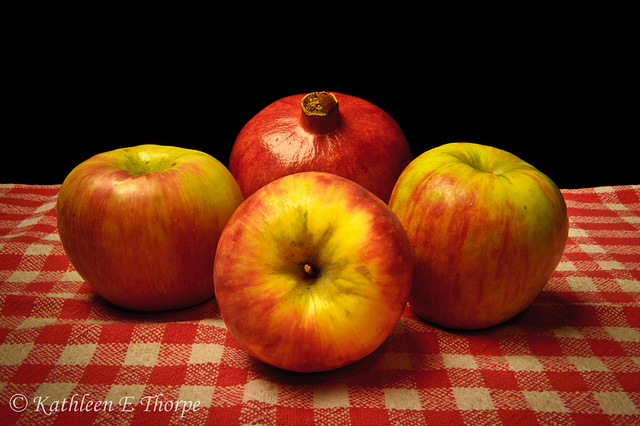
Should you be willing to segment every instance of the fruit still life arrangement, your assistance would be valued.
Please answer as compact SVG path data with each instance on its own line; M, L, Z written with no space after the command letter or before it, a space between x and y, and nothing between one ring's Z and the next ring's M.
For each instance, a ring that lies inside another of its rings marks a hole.
M533 302L558 266L568 238L568 210L559 189L546 175L514 155L493 147L470 143L449 143L426 151L414 159L404 134L393 118L368 101L340 93L317 92L283 97L256 114L240 131L231 151L228 167L204 152L170 146L144 145L97 154L74 168L62 184L57 200L57 218L60 240L73 266L93 291L116 306L137 311L157 311L187 308L215 298L226 327L239 346L255 358L281 369L304 372L325 371L345 366L368 356L387 339L408 305L421 319L440 327L469 330L493 327L519 314Z

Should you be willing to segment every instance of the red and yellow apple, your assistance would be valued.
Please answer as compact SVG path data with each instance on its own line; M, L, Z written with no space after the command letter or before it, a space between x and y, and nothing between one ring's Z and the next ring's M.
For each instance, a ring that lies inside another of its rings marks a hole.
M330 370L352 363L371 353L387 338L404 311L410 289L413 262L411 248L401 223L384 202L360 185L336 175L318 172L303 172L278 179L259 189L238 208L221 235L214 265L214 276L216 297L222 317L229 331L238 344L254 357L279 368L302 372Z
M318 171L336 174L360 184L372 192L385 202L389 200L390 194L399 175L413 157L405 136L396 121L379 107L363 99L345 94L324 92L314 92L309 94L288 96L273 102L253 117L242 129L238 135L231 153L229 167L246 198L259 188L279 177L305 171Z
M97 154L74 168L62 184L57 201L57 222L61 242L72 264L80 275L94 291L110 302L128 309L150 311L183 308L202 302L214 296L214 284L211 276L217 243L223 228L243 198L236 182L226 167L210 155L198 151L166 146L143 145Z
M425 320L444 327L459 329L478 329L493 326L515 316L529 306L542 290L560 261L568 237L568 219L566 205L562 195L551 179L528 163L505 151L487 146L469 143L451 143L429 150L418 157L404 170L393 191L389 205L404 225L415 255L413 282L409 303L412 309Z

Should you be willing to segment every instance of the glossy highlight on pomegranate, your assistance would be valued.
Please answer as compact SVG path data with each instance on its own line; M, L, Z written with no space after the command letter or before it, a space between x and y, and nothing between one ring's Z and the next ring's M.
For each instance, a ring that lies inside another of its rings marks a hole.
M397 178L413 157L404 133L392 117L375 105L361 98L340 93L314 92L309 94L288 96L274 102L255 115L242 129L237 137L230 156L229 169L236 179L245 198L266 184L280 177L304 171L316 171L332 173L344 177L362 185L386 203L389 199Z

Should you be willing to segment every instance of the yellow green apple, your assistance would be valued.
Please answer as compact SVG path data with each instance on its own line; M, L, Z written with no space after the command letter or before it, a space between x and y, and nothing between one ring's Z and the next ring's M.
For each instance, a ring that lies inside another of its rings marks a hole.
M62 184L57 201L57 222L61 242L74 268L94 291L112 303L128 309L150 311L183 308L203 302L214 295L214 284L212 279L213 261L219 237L229 218L243 199L237 183L225 166L211 156L199 151L167 146L143 145L97 154L74 168Z
M373 352L389 335L404 311L410 290L413 260L410 245L401 223L384 202L360 185L336 175L320 172L303 172L278 179L259 189L238 208L221 235L215 261L214 274L216 297L224 322L237 343L251 355L273 366L294 371L324 371L350 364Z
M437 325L459 329L477 329L493 326L515 316L529 306L542 290L560 261L568 237L568 220L566 204L560 191L551 179L531 165L506 151L483 145L468 143L451 143L429 150L418 157L403 171L394 188L389 205L403 224L413 248L415 259L413 281L409 304L420 317Z

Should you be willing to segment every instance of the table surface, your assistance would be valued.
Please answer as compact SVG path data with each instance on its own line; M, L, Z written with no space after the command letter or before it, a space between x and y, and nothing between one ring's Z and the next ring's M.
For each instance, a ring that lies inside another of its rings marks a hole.
M640 424L640 185L563 190L570 214L569 240L560 264L541 294L527 311L495 328L474 332L455 332L431 326L417 318L408 306L392 334L373 354L350 366L324 373L300 374L275 369L250 357L232 340L221 319L215 299L189 309L160 313L136 313L119 309L94 294L74 270L64 252L56 230L55 206L59 185L0 185L0 419L2 424L59 424L69 420L82 424L182 423L187 424L438 424L565 424Z

